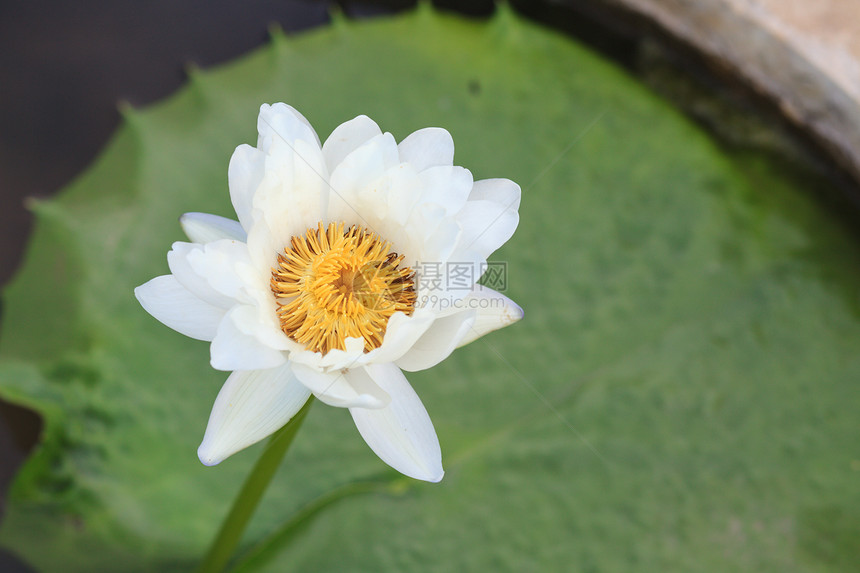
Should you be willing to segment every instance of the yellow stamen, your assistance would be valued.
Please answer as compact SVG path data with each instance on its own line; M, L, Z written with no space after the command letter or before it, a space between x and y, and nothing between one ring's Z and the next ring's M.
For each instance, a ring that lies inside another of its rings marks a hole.
M415 305L414 271L408 267L397 269L404 256L391 252L391 243L383 240L377 235L356 226L344 230L344 223L330 223L326 230L320 222L317 229L308 229L304 235L291 237L291 243L278 258L278 266L272 270L271 288L278 302L277 312L283 332L310 350L325 353L333 349L345 350L345 339L349 337L364 338L366 352L381 346L389 318L398 311L411 315Z

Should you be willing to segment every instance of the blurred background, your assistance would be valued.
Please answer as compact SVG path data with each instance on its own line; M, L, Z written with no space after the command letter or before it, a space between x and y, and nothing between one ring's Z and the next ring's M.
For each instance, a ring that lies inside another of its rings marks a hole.
M290 34L329 23L331 11L341 10L349 19L375 17L413 8L415 1L316 2L289 0L204 1L200 0L139 2L95 0L71 2L37 0L30 2L0 2L0 270L0 284L6 285L19 265L32 224L25 200L50 196L79 174L97 155L120 122L119 101L142 107L169 95L183 84L187 65L206 67L228 61L267 42L269 28L275 24ZM860 154L860 2L825 0L813 3L789 0L677 0L608 0L520 1L509 2L521 14L571 35L619 63L730 145L764 148L800 162L831 179L849 201L859 204ZM39 435L40 420L28 411L0 402L0 512L12 477ZM434 6L473 18L489 18L496 6L491 0L435 1ZM28 571L10 555L0 553L0 571Z

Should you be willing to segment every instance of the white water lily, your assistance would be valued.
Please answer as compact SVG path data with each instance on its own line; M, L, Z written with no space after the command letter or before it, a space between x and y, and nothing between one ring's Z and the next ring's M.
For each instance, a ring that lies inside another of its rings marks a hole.
M453 165L454 144L448 132L438 128L419 129L399 144L365 115L338 126L322 146L307 119L286 104L262 105L258 121L258 145L239 145L232 157L228 171L230 195L239 222L213 215L189 212L180 221L191 242L175 242L167 257L171 274L155 278L134 290L142 306L158 320L186 336L211 342L211 365L218 370L232 371L217 397L198 454L203 464L212 465L277 431L293 417L312 394L328 405L348 408L361 435L378 457L408 477L437 482L443 477L440 446L430 417L401 370L420 371L441 362L456 348L522 317L522 310L506 296L475 283L489 255L511 237L518 223L520 187L506 178L474 182L470 171ZM462 272L457 281L424 279L428 270L454 267L473 271L464 289Z

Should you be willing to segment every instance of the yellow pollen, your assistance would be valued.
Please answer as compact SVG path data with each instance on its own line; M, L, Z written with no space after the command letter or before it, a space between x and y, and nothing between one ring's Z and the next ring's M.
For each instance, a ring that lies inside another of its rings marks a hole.
M381 345L389 318L398 311L411 315L415 306L414 272L410 267L398 268L404 256L391 252L391 243L360 227L352 226L345 230L345 223L330 223L326 229L320 222L317 229L308 229L304 235L292 237L290 243L278 257L277 267L272 269L271 289L278 302L277 312L282 330L289 337L312 351L325 353L333 349L345 350L345 339L349 337L363 338L365 353Z

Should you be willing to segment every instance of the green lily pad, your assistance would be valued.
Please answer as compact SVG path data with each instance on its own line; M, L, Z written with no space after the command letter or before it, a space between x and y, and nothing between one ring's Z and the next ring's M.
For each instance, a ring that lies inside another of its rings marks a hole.
M458 162L480 178L508 176L524 186L520 229L493 259L507 264L507 294L526 309L524 321L461 349L440 366L409 376L436 424L447 474L441 485L419 483L390 472L363 443L345 410L315 406L247 533L246 550L286 522L284 533L240 566L245 571L633 571L827 571L851 569L860 516L860 451L856 441L860 408L860 252L856 240L810 192L819 183L795 176L770 159L732 154L613 65L563 37L521 21L505 8L490 22L465 21L425 9L398 18L355 24L343 22L293 39L276 34L271 45L227 66L192 73L188 87L156 107L126 111L126 121L97 163L55 200L34 204L38 222L24 268L5 292L0 354L0 396L36 409L46 419L43 439L14 482L0 534L2 544L42 571L188 571L204 551L259 450L258 445L213 468L202 467L194 454L224 375L208 367L208 345L177 335L148 316L132 297L133 287L167 270L165 256L172 241L183 239L176 219L187 210L231 216L225 169L235 145L255 141L255 118L261 102L285 101L302 110L323 137L341 122L364 113L400 139L421 126L441 125L453 132ZM348 489L362 480L377 480L384 487Z

